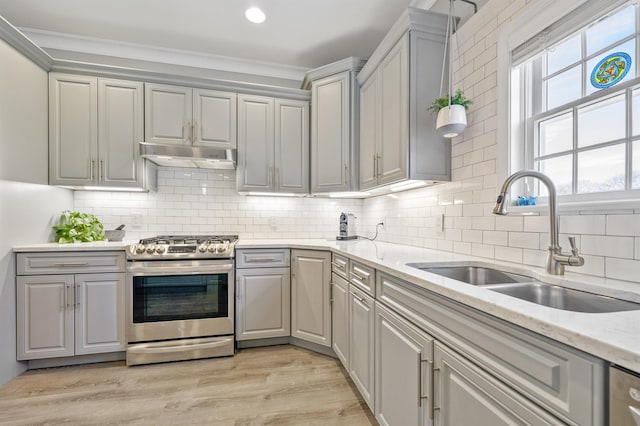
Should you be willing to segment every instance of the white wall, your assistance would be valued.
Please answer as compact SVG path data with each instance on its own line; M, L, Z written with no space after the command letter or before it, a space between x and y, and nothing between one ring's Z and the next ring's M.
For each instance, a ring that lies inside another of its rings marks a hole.
M15 264L12 246L49 241L51 237L51 226L58 218L61 211L72 207L73 200L71 191L47 186L48 174L48 162L47 73L32 63L5 43L0 41L0 116L0 343L0 385L22 372L26 368L16 360Z

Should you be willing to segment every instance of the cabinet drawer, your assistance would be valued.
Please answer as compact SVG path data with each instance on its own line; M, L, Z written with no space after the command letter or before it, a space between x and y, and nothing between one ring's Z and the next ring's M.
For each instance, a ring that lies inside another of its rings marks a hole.
M125 257L124 252L64 252L62 253L18 253L17 258L17 275L56 274L81 273L116 272L125 272Z
M375 269L360 263L351 260L349 267L349 282L353 284L374 298L375 295Z
M253 268L276 267L290 267L290 249L243 249L241 250L236 250L236 268Z
M378 299L475 363L556 415L575 424L586 425L600 425L604 423L604 361L562 344L483 313L386 274L378 272L376 284Z
M346 279L348 279L348 272L349 258L334 253L332 256L332 272L337 274Z

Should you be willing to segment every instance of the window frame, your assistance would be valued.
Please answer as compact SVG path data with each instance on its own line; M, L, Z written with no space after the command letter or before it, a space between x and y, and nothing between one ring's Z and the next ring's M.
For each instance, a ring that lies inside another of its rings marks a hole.
M633 88L640 87L640 37L635 33L617 41L615 46L636 38L636 77L608 88L599 90L577 100L536 115L537 119L526 120L527 114L536 109L540 111L540 104L546 100L527 97L528 103L520 108L514 109L511 103L511 92L516 89L521 94L531 86L532 76L522 66L517 74L512 67L512 53L519 47L541 33L541 29L563 20L567 21L562 27L563 34L557 36L557 40L567 39L593 20L626 4L629 0L617 0L606 5L606 9L591 0L564 0L560 2L552 0L541 0L528 6L499 32L498 39L498 141L497 174L499 185L513 172L512 165L516 159L527 168L533 169L533 162L537 127L540 117L553 117L567 111L577 114L576 107L612 96L619 92L627 94L626 102L632 102ZM631 146L640 136L633 137L631 127L631 117L627 116L627 126L625 138L627 160L625 166L625 190L594 193L564 195L558 196L561 211L611 210L640 208L640 189L630 188L632 177L629 168L632 168ZM605 52L610 48L602 48L587 57L583 52L579 61L555 71L547 77L558 74L580 63L585 67L589 60ZM546 206L515 207L511 210L523 212L545 210ZM573 170L573 190L577 184L576 154L572 154ZM525 182L515 182L511 194L523 193ZM581 93L586 94L588 80L581 83ZM512 145L511 140L522 140L524 144ZM575 145L577 120L574 120L574 141ZM541 204L546 204L545 198L540 198ZM582 80L588 72L583 69ZM582 50L587 49L582 39ZM607 141L603 146L615 144ZM547 65L539 61L539 67ZM627 114L631 111L627 104ZM595 145L584 149L593 149ZM636 20L640 19L637 12Z

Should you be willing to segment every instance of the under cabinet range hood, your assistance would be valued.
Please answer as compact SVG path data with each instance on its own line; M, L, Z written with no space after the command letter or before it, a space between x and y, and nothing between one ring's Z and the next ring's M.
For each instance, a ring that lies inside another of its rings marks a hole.
M140 142L140 155L160 166L201 168L208 169L226 169L230 170L235 169L236 163L236 151L231 149L227 149L203 146L158 144L146 142Z

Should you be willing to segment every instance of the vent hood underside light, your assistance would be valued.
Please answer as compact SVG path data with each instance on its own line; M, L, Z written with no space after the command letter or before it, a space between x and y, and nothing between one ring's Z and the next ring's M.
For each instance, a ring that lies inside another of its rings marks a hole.
M204 168L202 169L224 169L231 170L235 169L236 163L236 150L218 148L201 146L181 145L166 145L144 142L140 142L140 155L160 166L175 167Z

